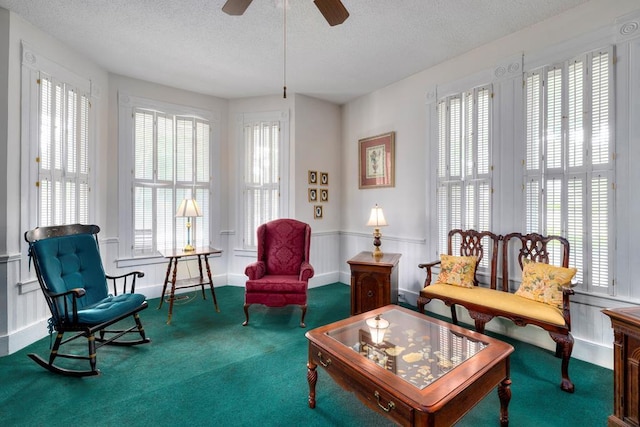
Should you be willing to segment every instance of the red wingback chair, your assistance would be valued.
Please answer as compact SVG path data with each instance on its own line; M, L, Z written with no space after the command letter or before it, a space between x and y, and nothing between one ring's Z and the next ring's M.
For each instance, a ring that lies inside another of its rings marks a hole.
M269 307L280 307L293 304L301 306L302 312L300 327L305 327L304 319L306 314L308 281L314 274L314 269L309 263L309 256L311 229L308 224L292 219L279 219L260 225L257 230L257 261L247 266L244 273L250 278L246 282L244 310L246 319L242 326L247 326L249 319L248 307L253 304L262 304Z

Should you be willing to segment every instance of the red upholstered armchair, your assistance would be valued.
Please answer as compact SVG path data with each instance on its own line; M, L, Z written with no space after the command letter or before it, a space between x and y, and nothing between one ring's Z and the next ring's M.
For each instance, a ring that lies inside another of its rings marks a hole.
M249 319L248 307L253 304L262 304L269 307L280 307L293 304L301 306L302 312L300 326L305 327L304 319L306 314L308 281L314 274L314 269L309 263L309 256L311 229L308 224L292 219L278 219L259 226L257 230L257 262L252 263L246 267L245 274L249 278L246 283L244 308L246 319L242 326L247 326Z

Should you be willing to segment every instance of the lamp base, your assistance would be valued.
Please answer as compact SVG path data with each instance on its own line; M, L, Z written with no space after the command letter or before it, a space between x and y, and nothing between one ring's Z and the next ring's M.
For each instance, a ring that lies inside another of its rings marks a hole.
M183 249L184 252L190 252L195 251L195 246L194 248L191 244L187 244Z
M372 254L374 258L376 260L380 259L383 255L382 251L380 250L381 242L381 235L380 230L377 226L374 230L373 237L374 237L373 244L375 249L374 250Z
M373 258L377 260L378 260L383 257L383 253L377 245L372 253Z

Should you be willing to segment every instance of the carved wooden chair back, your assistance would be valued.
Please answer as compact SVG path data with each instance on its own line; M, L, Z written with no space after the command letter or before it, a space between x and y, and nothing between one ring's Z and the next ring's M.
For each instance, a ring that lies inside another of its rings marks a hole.
M478 285L477 274L479 270L487 270L491 273L497 269L499 244L502 237L491 232L487 231L480 232L472 229L467 230L457 229L453 229L448 234L447 250L449 255L474 256L477 258L477 265L474 277L474 285ZM496 289L496 274L490 274L490 285L492 289ZM454 254L454 248L458 249Z

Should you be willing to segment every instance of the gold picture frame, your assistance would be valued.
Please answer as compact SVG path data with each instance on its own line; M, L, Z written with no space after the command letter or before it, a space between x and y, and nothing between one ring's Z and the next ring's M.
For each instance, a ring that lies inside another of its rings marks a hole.
M318 182L318 172L316 171L309 170L308 173L308 183L311 185L316 185Z
M318 200L318 190L315 188L309 188L308 191L308 198L309 202L317 202Z
M320 172L320 185L326 186L329 185L329 174L326 172Z
M325 203L329 201L329 190L327 189L322 188L321 190L320 188L320 202L325 202Z
M359 140L359 188L362 189L386 187L395 187L395 132L387 133Z
M323 207L320 205L315 205L314 208L314 219L322 219L323 217Z

